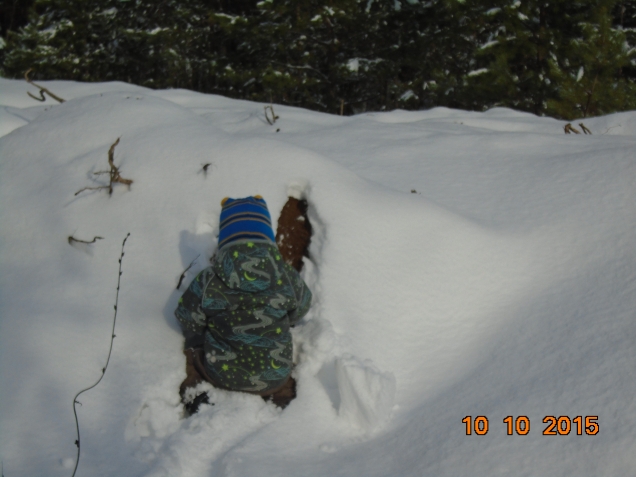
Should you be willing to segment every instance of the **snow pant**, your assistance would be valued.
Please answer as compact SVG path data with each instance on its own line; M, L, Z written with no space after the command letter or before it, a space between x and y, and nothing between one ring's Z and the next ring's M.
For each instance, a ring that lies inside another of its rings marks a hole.
M180 396L188 414L192 414L196 413L200 404L205 403L209 404L209 399L207 393L203 393L190 400L186 399L186 393L187 389L195 387L199 383L204 381L208 382L217 388L237 392L243 392L260 396L267 401L271 401L278 407L285 408L296 396L296 380L290 376L283 384L274 389L263 392L254 392L233 390L221 385L214 381L205 370L203 348L188 348L183 351L186 357L186 378L182 383L180 387Z

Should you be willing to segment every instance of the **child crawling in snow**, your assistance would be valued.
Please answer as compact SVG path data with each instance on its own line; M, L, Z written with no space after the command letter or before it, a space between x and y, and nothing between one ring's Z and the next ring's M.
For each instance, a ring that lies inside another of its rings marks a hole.
M295 395L295 381L291 378L292 362L292 343L290 328L307 313L311 303L311 293L297 271L284 261L276 244L267 205L263 198L257 195L239 199L223 198L217 250L212 266L202 271L193 281L180 299L175 314L186 336L185 354L200 377L218 388L261 395L285 406ZM196 377L190 380L191 385L199 381ZM206 402L207 396L200 400Z

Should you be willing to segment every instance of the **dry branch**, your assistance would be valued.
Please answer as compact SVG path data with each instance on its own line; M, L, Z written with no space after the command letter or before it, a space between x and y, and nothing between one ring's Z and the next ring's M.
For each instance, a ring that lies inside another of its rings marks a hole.
M80 194L82 192L88 190L96 190L107 189L110 187L108 186L98 186L94 187L85 187L77 191L74 195L76 196Z
M579 125L582 129L584 133L584 134L588 135L586 134L592 135L591 131L581 122Z
M118 302L122 272L122 263L124 255L124 248L130 233L128 233L122 242L121 253L119 259L119 268L116 292L115 298L114 313L109 350L105 365L102 369L102 373L97 381L89 387L83 389L77 393L73 399L73 409L76 425L77 439L74 441L77 448L77 456L72 476L75 477L76 472L78 467L81 453L81 444L79 422L76 408L76 404L82 404L77 399L82 394L96 387L102 380L108 367L112 353L115 334L115 328L118 310Z
M564 126L564 130L565 134L575 133L576 134L580 134L580 131L579 131L570 124L572 123L569 123Z
M119 144L120 138L118 138L111 146L108 152L108 162L111 170L106 171L98 171L93 173L94 175L109 174L109 184L107 185L91 187L86 187L76 192L75 196L86 190L95 190L108 189L109 193L109 196L112 195L113 187L113 183L121 183L130 186L133 182L133 180L121 177L118 167L114 165L114 149Z
M31 84L39 89L40 98L37 97L29 92L26 93L34 99L38 101L44 102L46 99L44 93L48 94L52 98L61 103L65 102L65 100L52 93L48 89L41 86L35 83L30 79L28 75L34 70L31 68L26 71L24 77L27 83Z
M95 236L91 241L87 241L79 239L77 239L73 236L72 235L68 237L68 242L71 246L73 242L79 243L90 244L94 243L98 240L103 239L103 237L99 236Z
M178 283L176 288L178 291L184 279L186 274L189 270L194 264L199 257L201 255L197 255L197 256L189 265L184 271L181 275L178 281Z
M274 125L277 119L279 119L279 116L275 115L274 108L273 110L273 105L267 105L269 106L264 106L265 117L267 121L270 125ZM268 110L271 111L271 120L268 114Z
M208 177L207 176L208 170L209 169L211 165L213 169L215 167L213 163L204 163L206 164L202 164L202 167L197 174L198 174L201 172L203 172L204 176Z
M607 134L610 130L615 128L618 127L622 127L622 125L620 124L616 125L615 125L608 128L600 135L604 135Z

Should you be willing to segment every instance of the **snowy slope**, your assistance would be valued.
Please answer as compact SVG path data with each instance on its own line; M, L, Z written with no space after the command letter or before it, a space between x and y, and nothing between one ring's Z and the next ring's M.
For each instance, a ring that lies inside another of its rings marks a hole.
M317 476L633 475L636 470L636 255L636 158L636 112L583 120L594 135L563 135L562 122L505 109L476 113L439 108L420 112L399 111L342 117L274 105L278 120L273 127L265 120L263 105L181 90L153 91L122 83L86 84L58 81L44 83L66 103L37 103L25 94L35 90L24 82L0 79L0 355L0 453L6 477L71 475L76 455L72 397L99 377L108 351L121 242L128 232L113 355L102 383L78 399L82 452L77 475L164 476ZM185 376L181 333L172 314L181 292L175 289L180 273L200 254L186 281L203 268L214 249L221 198L263 194L275 220L289 192L302 194L309 202L314 238L303 276L315 295L311 312L294 332L299 396L284 412L254 396L210 390L214 404L183 420L177 388ZM545 416L598 416L598 435L543 435ZM120 137L114 157L123 177L135 180L130 188L117 183L111 198L106 191L75 191L100 184L91 173L107 169L107 149ZM528 416L532 428L526 436L506 435L505 416ZM464 416L488 416L490 427L487 435L465 435ZM105 237L90 245L68 245L67 236L88 240Z

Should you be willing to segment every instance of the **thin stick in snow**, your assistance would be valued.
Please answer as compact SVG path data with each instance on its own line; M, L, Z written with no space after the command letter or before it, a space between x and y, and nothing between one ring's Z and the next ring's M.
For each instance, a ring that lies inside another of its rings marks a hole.
M120 138L118 138L111 146L108 152L108 162L111 170L106 171L99 171L92 173L95 175L108 174L110 180L108 185L89 187L85 187L81 189L74 194L76 196L86 190L95 190L108 189L109 193L109 196L112 195L113 189L113 183L121 183L129 186L135 181L121 177L118 167L114 165L114 149L119 144Z
M189 265L184 271L181 275L178 281L178 283L176 289L178 290L180 287L184 279L186 274L196 261L199 257L201 255L197 255L197 256Z
M210 163L206 163L204 164L203 164L201 169L197 174L201 172L203 172L204 176L207 177L208 170L210 167L211 165L214 169L214 164Z
M71 246L73 242L77 243L90 244L94 243L98 240L103 239L103 237L99 236L95 236L91 241L87 241L79 239L77 239L73 236L72 235L68 237L68 242Z
M269 106L264 106L265 117L267 121L270 125L274 125L274 124L279 117L280 116L275 115L273 107L273 105L267 105ZM271 114L272 117L271 120L268 114L268 110L271 111Z
M115 329L118 307L118 301L122 271L122 262L124 254L124 248L130 233L128 233L124 239L122 244L121 253L119 260L119 268L116 292L116 298L114 308L114 314L109 351L105 365L102 369L102 374L94 384L78 392L73 399L73 408L76 424L77 437L75 444L77 447L77 458L72 477L74 477L78 467L80 456L80 438L79 423L76 408L76 404L82 404L77 399L81 394L96 387L100 383L104 376L109 363L112 351L115 334Z
M61 103L65 102L65 100L57 96L51 92L47 89L35 83L30 79L28 75L34 70L31 68L26 71L24 77L27 83L31 84L39 89L40 99L28 91L27 93L30 97L38 101L43 102L46 100L44 93L48 94L52 98Z

